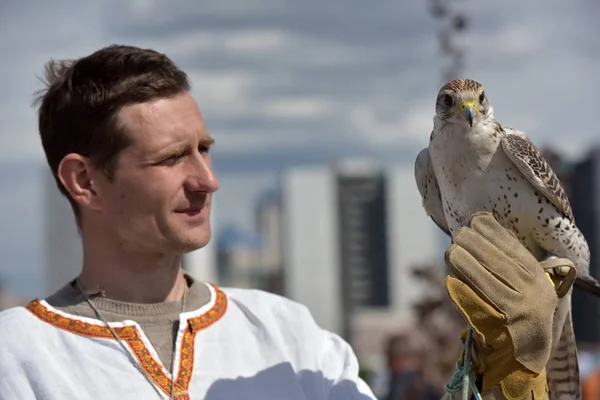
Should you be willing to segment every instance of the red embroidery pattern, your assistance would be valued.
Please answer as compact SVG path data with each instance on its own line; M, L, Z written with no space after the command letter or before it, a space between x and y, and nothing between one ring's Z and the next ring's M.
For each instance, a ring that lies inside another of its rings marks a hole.
M113 335L107 327L99 325L91 324L74 319L69 318L48 310L38 299L32 301L27 305L27 309L42 320L56 327L81 335L101 338L114 339ZM129 340L138 336L137 331L134 327L128 326L114 328L115 333L123 340Z
M194 354L195 332L191 332L188 328L185 333L181 342L180 355L181 358L180 367L175 385L177 390L186 390L189 386L192 375L194 363Z
M199 316L188 320L188 324L191 331L194 334L199 331L205 329L217 321L223 316L226 311L227 307L227 298L224 293L217 288L218 287L213 286L213 287L217 293L215 303L212 308L203 314Z
M195 337L197 332L208 327L220 319L225 313L227 309L227 296L215 286L211 285L216 293L215 304L206 312L200 316L188 319L188 326L183 335L180 350L180 363L175 384L175 400L190 400L188 393L194 366L194 353ZM164 374L159 362L153 358L134 326L128 326L113 329L119 338L126 341L145 372L155 384L161 388L167 395L171 395L171 379ZM61 329L84 336L115 340L108 327L89 323L63 316L48 309L37 299L30 302L26 308L41 320Z

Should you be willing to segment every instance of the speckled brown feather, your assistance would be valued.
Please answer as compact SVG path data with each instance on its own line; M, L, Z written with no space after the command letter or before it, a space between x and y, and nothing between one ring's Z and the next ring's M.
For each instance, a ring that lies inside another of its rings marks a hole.
M427 214L438 227L449 236L451 236L447 223L443 209L439 186L431 165L428 149L424 148L418 155L415 161L414 172L418 190L421 196L423 206Z
M540 152L532 142L526 138L515 134L505 134L502 141L502 146L506 154L535 187L543 193L571 222L575 222L574 216L567 195L560 182L557 176L550 166L545 160Z
M438 93L438 97L444 93L444 92L449 91L457 93L467 91L478 92L482 88L481 84L473 80L467 79L456 79L447 83L440 89Z
M455 112L455 108L454 106L465 101L471 101L480 97L484 91L483 85L475 81L467 79L456 79L445 84L438 92L436 102L436 114L449 119ZM479 101L478 107L480 112L484 113L488 111L489 104L486 97L484 95L483 101ZM448 106L445 101L445 96L451 96L453 104L453 106Z

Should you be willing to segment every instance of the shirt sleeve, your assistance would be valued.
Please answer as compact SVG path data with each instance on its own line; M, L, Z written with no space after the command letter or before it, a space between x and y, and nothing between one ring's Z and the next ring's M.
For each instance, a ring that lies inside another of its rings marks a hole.
M327 331L323 331L324 338L321 356L322 371L332 378L332 385L330 388L328 400L377 400L370 387L366 383L359 375L359 364L356 355L348 343L336 334Z
M269 336L276 338L287 360L284 364L291 366L296 379L300 385L302 394L293 398L312 400L377 400L371 389L359 375L359 365L357 357L349 344L337 334L322 328L305 305L281 296L255 291L233 291L243 309L253 306L247 310L248 315L258 311L263 314L255 314L256 325L262 325L265 332L269 332Z

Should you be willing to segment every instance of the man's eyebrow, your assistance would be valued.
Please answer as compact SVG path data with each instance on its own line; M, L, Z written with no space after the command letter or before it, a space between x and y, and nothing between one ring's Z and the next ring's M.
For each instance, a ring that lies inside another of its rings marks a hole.
M181 143L183 144L179 144L164 148L156 152L149 156L147 161L143 162L146 164L149 164L162 161L167 159L171 157L182 155L190 150L189 144L185 144ZM204 137L199 140L199 146L204 146L209 147L216 142L212 137Z
M154 153L149 157L151 162L156 161L160 161L167 158L185 153L189 148L189 144L179 144L164 148Z
M210 146L214 144L215 143L215 139L209 136L207 136L200 139L200 143L201 145Z

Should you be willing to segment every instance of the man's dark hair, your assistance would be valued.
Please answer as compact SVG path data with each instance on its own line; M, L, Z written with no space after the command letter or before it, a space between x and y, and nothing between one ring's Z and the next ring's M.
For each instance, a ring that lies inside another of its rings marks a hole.
M130 143L126 131L117 121L117 113L124 106L173 96L191 89L187 75L181 70L165 55L153 50L121 45L110 45L80 59L59 61L52 60L45 65L45 88L39 92L35 103L39 105L39 131L46 158L60 191L69 200L79 226L81 214L78 205L71 197L61 183L57 173L60 162L68 153L77 153L90 159L96 167L102 169L108 178L112 179L118 156Z

